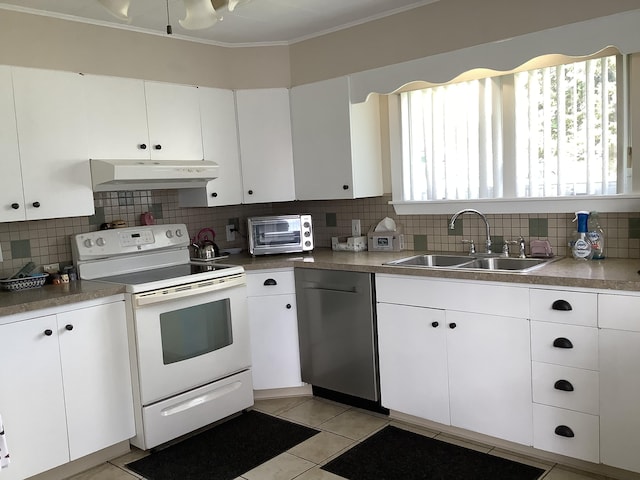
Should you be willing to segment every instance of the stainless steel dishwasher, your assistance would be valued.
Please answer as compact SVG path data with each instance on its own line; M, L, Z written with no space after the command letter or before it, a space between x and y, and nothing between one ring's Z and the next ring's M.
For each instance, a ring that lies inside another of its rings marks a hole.
M297 303L302 380L312 385L316 394L316 387L380 404L379 381L373 274L357 272L294 268Z

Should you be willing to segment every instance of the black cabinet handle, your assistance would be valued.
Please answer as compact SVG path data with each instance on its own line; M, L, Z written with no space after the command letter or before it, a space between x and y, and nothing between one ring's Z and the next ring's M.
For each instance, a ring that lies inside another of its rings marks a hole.
M74 326L71 324L67 324L65 327L65 329L69 331L73 330Z
M248 194L251 195L253 194L253 190L248 190Z
M343 185L343 190L347 190L349 189L349 185L345 185L347 184Z
M160 150L162 149L162 145L160 144L156 144L155 146L154 144L154 149L156 150Z
M212 191L211 196L215 198L216 197L218 196L217 192L213 192Z
M571 311L572 307L570 303L565 300L560 299L553 302L552 307L553 310L562 311Z
M36 201L37 202L33 202L33 204L32 204L34 208L39 208L40 206L40 202Z
M292 308L291 304L286 304L286 309L291 309Z
M571 349L574 347L573 346L572 342L568 339L563 337L559 337L554 340L553 345L554 347L559 348L567 349Z
M435 321L431 323L431 326L435 328L439 326L439 322Z
M12 203L11 206L12 209L19 209L19 207L20 207L18 203Z
M144 150L147 148L147 145L143 143L139 145L139 149Z
M265 286L273 286L277 285L277 283L274 279L270 278L268 279L266 279L263 284Z
M569 381L562 379L557 381L556 381L554 385L554 388L558 390L570 392L574 391L574 387L573 386Z
M455 329L457 327L456 323L450 323L449 326L450 329Z
M555 428L555 433L556 435L565 437L569 438L573 438L575 435L571 428L565 425L560 425Z
M51 336L53 332L51 329L47 329L43 332L45 336Z

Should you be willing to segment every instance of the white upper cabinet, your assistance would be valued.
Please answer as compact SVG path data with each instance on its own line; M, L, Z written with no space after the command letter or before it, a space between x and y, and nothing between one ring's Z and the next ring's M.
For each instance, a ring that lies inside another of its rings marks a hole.
M345 199L378 196L383 194L381 155L379 99L373 94L368 101L360 104L350 104L349 77L340 77L324 81L294 87L291 91L291 106L296 195L299 200Z
M24 216L20 219L33 220L51 218L93 215L94 210L87 142L88 135L83 77L75 73L26 68L12 67L15 110L24 196L24 205L18 205ZM16 184L19 179L12 179Z
M145 82L145 94L146 98L151 158L159 160L203 160L203 154L198 87L154 82Z
M90 158L103 159L203 160L203 156L198 87L155 82L147 82L136 79L91 75L87 75L85 79L87 86L87 114L90 127L89 136L89 150Z
M144 160L150 158L149 140L144 85L143 80L114 77L91 75L85 75L85 81L87 88L87 111L89 126L89 158L100 159L137 159Z
M200 106L204 160L213 161L219 165L219 174L217 178L208 182L206 188L183 189L179 191L179 203L181 207L203 207L242 204L242 181L240 163L235 104L233 91L215 88L208 88L198 87Z
M289 91L283 88L240 90L236 91L236 103L243 184L243 203L252 203L290 201L295 199Z
M10 67L0 65L0 157L2 161L2 175L0 175L0 221L16 221L25 219L24 196L21 178L22 178L16 128L11 71Z

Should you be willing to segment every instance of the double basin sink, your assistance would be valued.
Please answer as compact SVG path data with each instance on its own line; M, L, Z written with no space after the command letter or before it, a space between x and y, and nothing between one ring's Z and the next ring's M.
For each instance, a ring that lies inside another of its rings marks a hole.
M422 254L391 261L384 264L390 266L410 267L433 268L431 267L444 268L469 269L489 271L527 272L545 265L553 259L531 258L523 258L496 256L470 256L438 254Z

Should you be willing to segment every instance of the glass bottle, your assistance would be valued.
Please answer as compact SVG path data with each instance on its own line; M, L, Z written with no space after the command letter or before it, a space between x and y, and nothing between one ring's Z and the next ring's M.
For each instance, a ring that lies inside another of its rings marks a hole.
M593 252L592 259L596 260L605 258L605 235L603 230L599 223L598 213L594 211L589 213L588 222L588 238L591 243Z

